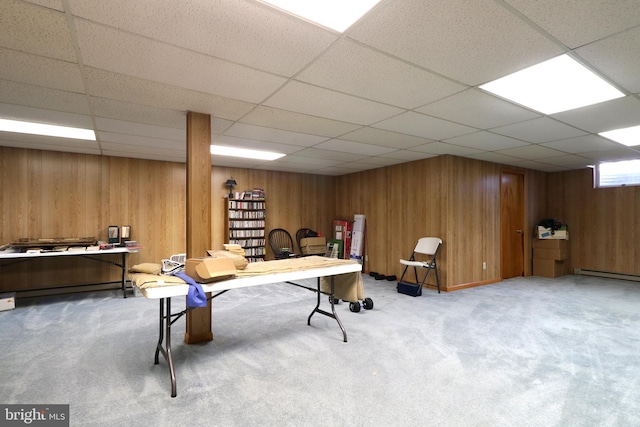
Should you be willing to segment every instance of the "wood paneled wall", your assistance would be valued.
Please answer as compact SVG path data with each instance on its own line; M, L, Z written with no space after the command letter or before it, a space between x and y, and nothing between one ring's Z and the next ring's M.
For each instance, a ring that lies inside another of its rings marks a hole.
M470 285L488 283L500 280L500 173L504 165L451 156L433 158L337 177L337 217L352 218L354 214L365 214L367 222L365 270L400 276L403 269L398 259L409 256L419 237L436 236L443 239L443 247L439 256L442 287L449 290ZM537 202L537 197L545 194L546 182L544 173L518 169L525 174L526 224L533 231L533 226L545 212L545 205ZM527 233L525 240L525 258L530 259L531 235ZM525 274L531 274L530 262L526 262ZM436 277L432 275L427 282L434 284ZM487 262L487 269L483 270L483 262Z
M355 214L364 214L366 219L365 250L364 271L373 271L387 275L402 275L399 259L410 255L418 237L427 236L444 236L446 227L440 202L443 196L443 187L447 179L444 162L437 159L429 159L341 176L337 178L337 195L336 218L353 219ZM446 249L441 252L444 268L446 255ZM442 267L442 281L446 278L447 270Z
M221 167L212 167L212 249L222 248L225 234L224 212L228 190L223 183L232 176L238 183L236 192L259 187L265 190L267 198L267 230L282 227L294 234L300 228L309 227L331 237L333 218L352 219L354 214L366 214L365 270L400 276L402 269L398 259L409 255L419 236L438 235L445 241L440 260L442 285L448 289L500 280L499 195L501 165L453 156L433 158L336 177ZM105 240L108 225L131 225L133 238L145 246L129 263L154 262L185 250L185 164L0 147L0 202L2 207L1 244L23 237L94 237ZM636 261L640 252L639 225L640 187L593 189L590 171L586 170L550 174L522 169L525 174L527 225L525 248L525 275L531 272L531 236L536 223L546 217L554 217L569 224L571 239L572 267L638 274L640 269ZM75 259L63 262L46 261L35 268L29 263L3 268L0 277L0 291L104 280L117 280L117 271L106 266ZM487 270L482 270L482 262L487 262Z
M121 158L0 147L0 201L2 208L2 225L0 229L0 243L7 243L23 237L35 238L52 237L93 237L106 241L108 225L131 225L133 238L145 246L140 252L129 257L129 264L153 260L157 261L169 254L185 250L185 170L182 164ZM71 283L86 283L119 280L118 270L106 264L75 257L30 261L3 268L0 277L0 291L55 287ZM116 255L113 261L120 261Z
M548 188L549 200L549 217L557 219L568 225L571 256L571 268L578 268L617 273L640 275L640 188L640 186L609 188L593 188L593 173L591 169L573 171L549 174Z

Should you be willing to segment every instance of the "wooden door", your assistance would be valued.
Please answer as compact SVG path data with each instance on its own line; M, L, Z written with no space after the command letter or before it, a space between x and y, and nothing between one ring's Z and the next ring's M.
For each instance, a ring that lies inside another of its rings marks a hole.
M524 226L525 222L524 185L524 175L519 173L501 172L501 184L500 191L501 199L500 204L501 208L501 277L505 279L524 275Z

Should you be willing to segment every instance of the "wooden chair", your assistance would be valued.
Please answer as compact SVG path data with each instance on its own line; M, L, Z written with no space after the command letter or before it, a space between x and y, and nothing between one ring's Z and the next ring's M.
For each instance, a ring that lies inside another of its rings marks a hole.
M273 252L276 259L284 259L296 256L294 252L294 243L292 237L288 231L280 228L270 230L268 237L269 244Z

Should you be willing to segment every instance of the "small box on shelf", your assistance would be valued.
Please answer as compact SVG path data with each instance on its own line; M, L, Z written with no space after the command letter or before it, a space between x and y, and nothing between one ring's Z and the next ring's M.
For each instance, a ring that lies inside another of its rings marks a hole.
M550 228L543 227L538 225L537 230L537 237L540 239L569 239L569 235L566 227L563 229L555 230L555 231Z

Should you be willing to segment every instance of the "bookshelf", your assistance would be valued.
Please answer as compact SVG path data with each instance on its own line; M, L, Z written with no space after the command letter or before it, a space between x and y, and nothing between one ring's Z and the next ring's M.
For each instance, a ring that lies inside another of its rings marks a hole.
M227 199L226 220L226 241L231 244L238 244L244 249L246 258L250 262L264 261L265 255L265 235L266 203L264 199L254 199Z

